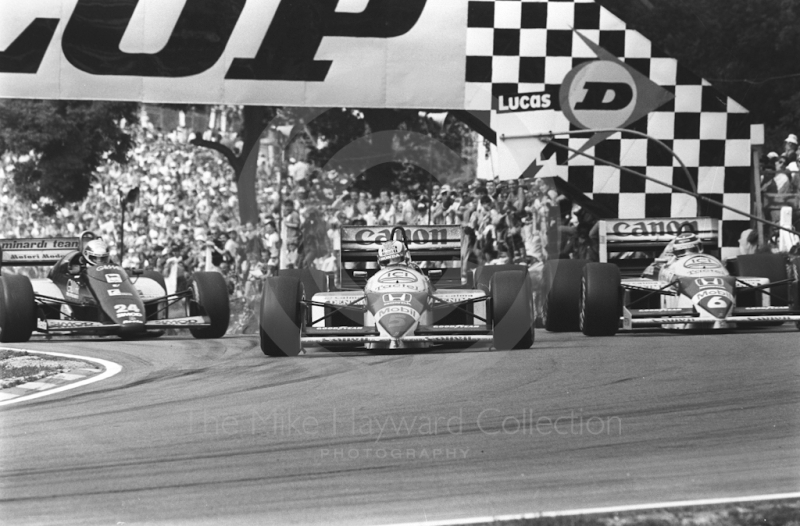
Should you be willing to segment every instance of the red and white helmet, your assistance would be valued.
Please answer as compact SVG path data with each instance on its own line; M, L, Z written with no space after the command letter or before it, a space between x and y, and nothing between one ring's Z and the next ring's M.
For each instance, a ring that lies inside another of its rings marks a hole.
M382 244L378 251L378 263L381 268L393 265L409 265L411 260L407 248L403 242L399 241L387 241Z
M95 239L86 243L83 252L83 256L89 266L99 265L108 263L110 257L108 248L105 242L100 239Z

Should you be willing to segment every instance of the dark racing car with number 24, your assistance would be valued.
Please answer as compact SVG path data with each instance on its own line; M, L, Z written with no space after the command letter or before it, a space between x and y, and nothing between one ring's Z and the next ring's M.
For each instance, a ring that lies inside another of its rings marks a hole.
M164 277L155 271L134 270L129 273L120 266L110 262L106 245L90 232L83 232L80 238L17 239L0 241L0 266L51 266L46 278L32 279L22 274L3 273L0 279L0 342L25 342L36 332L49 336L60 334L118 335L123 338L155 337L163 335L166 329L188 329L195 338L220 338L226 333L229 322L229 301L226 284L221 274L214 272L194 272L187 289L168 295ZM183 301L186 316L169 318L170 306Z
M532 290L526 267L510 265L480 267L473 272L462 272L461 261L464 240L462 228L453 226L427 226L389 227L346 226L340 230L340 274L327 274L314 270L281 270L279 276L267 278L262 295L260 318L260 335L262 351L269 356L297 355L306 346L335 348L360 346L367 349L425 349L447 344L456 345L487 343L500 350L531 348L534 339Z

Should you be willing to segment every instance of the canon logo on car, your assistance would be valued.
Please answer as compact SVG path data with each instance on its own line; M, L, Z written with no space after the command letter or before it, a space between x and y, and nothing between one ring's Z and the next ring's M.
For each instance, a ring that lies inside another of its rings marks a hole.
M406 228L405 232L407 239L415 243L423 244L430 243L447 243L448 239L448 229L444 228L438 229L420 229ZM364 229L356 232L354 236L355 242L364 245L378 244L389 240L391 235L391 229L383 229L379 230L373 229Z
M639 221L635 222L627 221L618 221L612 224L611 230L614 234L622 236L660 235L667 234L676 234L681 231L685 231L698 232L698 221Z

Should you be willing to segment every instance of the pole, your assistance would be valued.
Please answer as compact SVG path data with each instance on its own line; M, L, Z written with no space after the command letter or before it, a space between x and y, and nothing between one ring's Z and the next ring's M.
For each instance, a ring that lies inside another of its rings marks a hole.
M752 159L754 168L753 172L755 196L754 210L755 216L760 219L756 223L758 238L758 246L762 246L764 243L764 225L762 221L764 219L763 212L763 206L761 188L761 177L760 164L761 146L755 146L752 150Z
M122 189L118 190L120 198L121 214L120 230L119 247L119 264L122 265L124 256L124 227L125 209L127 205L123 193Z

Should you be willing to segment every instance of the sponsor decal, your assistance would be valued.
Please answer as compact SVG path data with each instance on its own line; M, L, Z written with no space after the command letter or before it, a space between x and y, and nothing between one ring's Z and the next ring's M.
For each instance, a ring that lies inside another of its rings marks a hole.
M313 301L324 303L328 305L337 306L353 304L353 306L358 306L363 303L364 297L360 298L358 302L353 303L356 298L349 296L328 296L324 297L316 298Z
M710 256L702 255L694 256L683 263L684 267L694 269L712 269L721 268L721 263L714 258Z
M794 316L752 316L748 317L750 321L793 321Z
M108 289L107 291L109 296L133 296L133 294L132 293L124 292L118 289Z
M107 270L121 270L121 268L117 265L102 265L96 267L95 270L99 272Z
M193 318L183 318L179 319L166 319L156 320L159 325L185 326L191 325L195 325L204 323L203 319Z
M392 269L380 276L378 280L379 283L415 283L421 280L419 275L403 269Z
M84 321L59 321L53 324L55 329L64 329L79 328L98 327L102 325L96 322Z
M121 275L116 273L107 273L109 274L105 274L105 276L107 283L112 284L121 284L123 281Z
M415 310L409 307L397 305L398 306L393 306L385 307L376 312L374 316L376 320L377 320L388 314L405 314L410 316L415 319L419 319L419 313Z
M718 269L713 269L713 268L701 270L687 270L685 273L688 275L693 275L706 274L704 275L713 274L723 276L727 275L727 271L721 267Z
M636 221L636 222L623 220L610 223L610 231L619 236L631 236L676 235L679 231L689 229L689 231L697 232L699 227L697 220L672 220Z
M379 284L371 288L370 292L394 291L398 289L405 289L413 291L424 291L425 285L420 281L413 283L397 283Z
M328 326L324 327L310 327L317 330L330 331L342 331L357 330L361 330L361 327L345 326Z
M124 317L141 317L142 315L141 311L136 304L131 304L127 305L123 304L118 304L114 306L117 317L123 318Z
M677 312L682 310L684 309L678 308L665 308L663 309L640 309L637 311L641 313L656 312Z
M715 287L716 288L724 287L724 281L720 278L713 277L715 278L696 278L695 283L701 288Z
M412 245L445 244L449 244L460 247L462 235L460 227L425 228L417 227L408 227L404 229L406 238ZM350 228L342 228L342 242L354 242L357 244L366 246L371 245L377 245L390 240L391 228L364 228L357 230Z
M541 110L559 110L558 86L547 91L518 93L514 94L502 95L492 99L493 110L498 113L525 112Z
M397 304L410 305L413 296L409 293L388 293L382 295L383 303L387 305Z
M436 298L447 302L454 303L462 302L467 301L478 298L482 298L486 295L480 292L478 292L471 294L447 294L437 295Z
M71 279L69 279L67 283L66 290L65 292L67 296L74 298L79 298L79 286L76 282Z
M139 324L142 322L138 320L131 320L125 319L127 320L123 320L120 322L124 325L125 324Z
M733 302L733 295L723 289L716 289L714 290L704 290L699 292L693 296L693 300L698 301L708 297L722 297L727 299Z
M49 328L48 327L46 320L41 319L37 319L37 328L41 330L45 331Z
M790 310L790 307L786 306L764 306L760 307L745 307L745 310Z
M323 341L326 343L357 343L361 342L366 341L365 337L360 336L342 337L329 337L325 336Z

